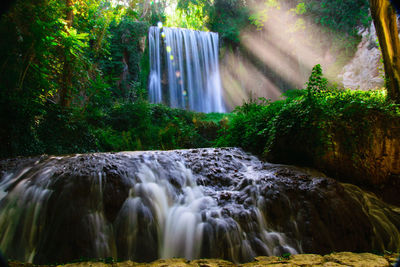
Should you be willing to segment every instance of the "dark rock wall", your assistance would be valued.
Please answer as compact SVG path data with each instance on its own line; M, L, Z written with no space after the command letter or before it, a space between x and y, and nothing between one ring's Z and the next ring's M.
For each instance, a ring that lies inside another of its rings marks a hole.
M377 116L369 118L371 125L366 131L366 133L357 133L356 137L350 128L336 127L332 135L332 143L329 151L320 157L315 158L315 167L323 170L332 176L340 180L356 184L374 192L384 200L400 206L400 198L397 193L400 192L400 121Z

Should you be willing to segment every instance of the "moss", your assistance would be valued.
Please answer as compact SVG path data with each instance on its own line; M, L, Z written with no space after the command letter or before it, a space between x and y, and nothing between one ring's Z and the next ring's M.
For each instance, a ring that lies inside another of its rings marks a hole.
M395 254L388 254L381 256L368 253L339 252L337 253L332 253L324 256L313 254L300 254L288 256L287 258L283 258L274 256L264 256L256 257L253 262L245 263L239 265L244 267L257 266L290 266L294 267L299 266L357 266L384 267L394 263L396 256ZM200 259L189 261L185 259L177 258L171 259L162 259L149 263L136 263L131 261L117 262L107 262L103 260L71 263L62 265L68 267L101 267L114 266L118 267L127 266L160 266L194 266L222 267L237 266L238 265L228 261L220 259ZM9 267L34 267L40 265L35 265L17 262L15 261L9 261ZM39 266L46 267L45 265L41 265Z

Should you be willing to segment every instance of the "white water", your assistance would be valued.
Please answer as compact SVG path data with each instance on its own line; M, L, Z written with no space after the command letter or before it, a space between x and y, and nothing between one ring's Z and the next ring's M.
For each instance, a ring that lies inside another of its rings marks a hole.
M158 257L165 258L183 257L187 259L193 259L201 257L203 239L206 228L216 230L225 231L227 242L230 249L228 258L237 261L239 253L247 259L251 259L258 254L253 251L247 238L246 234L234 220L221 216L221 209L214 198L205 195L203 186L197 185L190 169L186 168L183 161L170 161L167 169L158 162L165 160L155 155L144 158L142 162L138 167L138 171L135 176L130 178L134 185L130 190L129 196L125 201L116 219L116 226L119 232L129 236L126 250L135 251L136 246L140 244L140 231L147 231L139 228L140 214L144 214L152 224L156 224L158 239ZM268 230L261 211L255 207L259 229L253 229L259 233L264 246L264 255L279 255L279 249L283 248L293 254L297 253L296 249L289 246L284 234ZM214 244L219 240L215 240L210 244L214 250L219 248ZM129 258L134 259L137 255L131 254Z
M159 103L162 101L161 80L161 71L160 48L160 29L157 27L150 27L149 34L150 69L149 82L149 95L151 103Z
M311 175L295 167L265 163L237 148L217 149L207 149L143 152L100 153L35 159L24 159L0 161L0 250L10 259L41 264L72 261L81 258L108 258L145 262L163 258L184 257L188 259L201 258L222 258L238 262L252 261L254 257L264 255L281 255L285 253L312 252L325 253L329 241L328 251L389 249L397 252L400 239L398 213L389 206L354 186L337 184L334 180Z
M168 28L150 27L149 34L150 65L149 86L149 98L152 103L159 103L164 102L172 107L188 109L201 112L225 112L219 68L218 53L218 33L205 32L176 28Z
M65 159L51 158L44 162L4 175L0 184L0 249L12 258L27 262L36 261L37 254L48 253L40 250L40 244L47 244L46 233L57 231L54 227L78 213L81 221L74 221L76 232L70 233L80 235L86 243L85 250L89 251L91 257L100 258L110 257L136 260L149 249L154 250L154 256L158 258L183 257L189 259L203 257L205 248L218 256L222 249L226 249L224 257L236 261L250 260L261 253L255 251L251 244L256 239L262 244L262 255L280 255L283 250L295 254L298 248L291 247L284 234L269 229L260 210L256 206L244 211L250 220L244 223L249 230L242 229L240 223L222 213L222 208L215 197L219 193L212 187L198 185L192 171L185 166L185 162L182 158L150 153L139 156L134 153L125 153L128 175L120 178L129 189L129 193L118 212L114 221L107 220L105 210L106 186L112 184L115 178L105 176L100 165L99 170L91 172L88 182L89 189L84 197L76 203L72 200L82 197L73 195L72 192L87 191L79 181L85 180L87 176L63 177L60 168L71 168L75 170L74 161L80 162L80 155ZM243 207L232 205L229 209L233 212ZM255 214L256 221L251 221L250 214ZM49 205L59 207L55 209L49 209ZM50 214L51 222L45 217ZM231 191L234 195L240 191Z

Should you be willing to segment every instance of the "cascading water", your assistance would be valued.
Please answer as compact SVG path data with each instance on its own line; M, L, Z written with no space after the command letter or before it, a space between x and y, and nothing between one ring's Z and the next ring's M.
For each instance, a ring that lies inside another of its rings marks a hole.
M160 27L150 27L149 32L149 45L150 63L149 86L149 98L152 103L158 103L162 102L161 74L161 70L160 35Z
M237 262L249 261L259 255L278 255L301 252L324 253L341 250L370 251L384 249L395 251L400 247L400 213L354 186L342 185L331 179L314 176L294 167L264 163L238 149L201 149L172 151L104 153L33 159L22 159L0 162L0 248L9 258L27 262L44 263L64 262L82 258L102 258L129 259L137 261L150 261L160 258L184 257L188 259L203 257L228 259Z
M225 112L219 69L218 52L218 33L205 32L176 28L170 28L150 27L149 32L150 69L149 80L149 98L152 103L157 103L164 102L172 107L188 109L201 112Z

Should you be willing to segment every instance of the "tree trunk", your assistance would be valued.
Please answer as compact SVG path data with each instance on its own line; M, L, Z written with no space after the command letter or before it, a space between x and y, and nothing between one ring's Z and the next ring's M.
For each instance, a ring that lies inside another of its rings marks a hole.
M72 67L71 60L72 62L71 56L73 55L68 55L70 51L64 51L64 60L62 78L60 96L60 105L63 107L68 107L70 106L71 98L71 91L70 93L72 86ZM66 0L67 13L66 16L66 26L68 29L72 27L74 14L73 13L73 4L72 0Z
M143 9L142 13L141 18L145 18L150 8L150 5L149 0L145 0L143 4Z
M400 103L400 43L398 35L396 16L395 10L388 0L370 0L371 13L382 52L386 81L386 85L389 98L393 100L397 103Z

